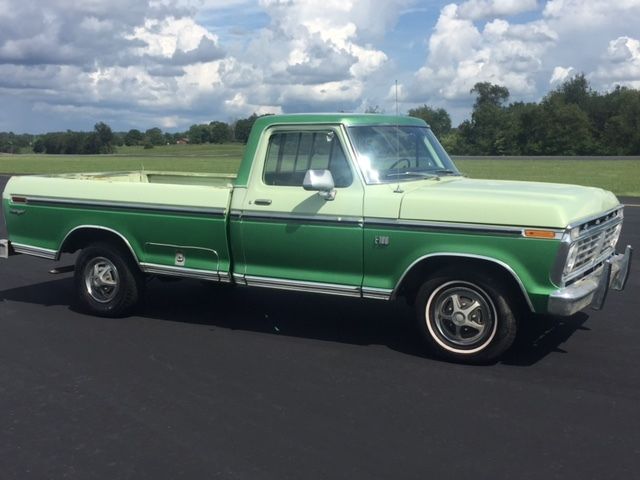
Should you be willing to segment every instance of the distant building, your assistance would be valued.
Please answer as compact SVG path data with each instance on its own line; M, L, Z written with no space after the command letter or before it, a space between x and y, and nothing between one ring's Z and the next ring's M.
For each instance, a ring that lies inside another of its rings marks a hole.
M176 143L182 145L190 143L188 138L181 138L177 140Z

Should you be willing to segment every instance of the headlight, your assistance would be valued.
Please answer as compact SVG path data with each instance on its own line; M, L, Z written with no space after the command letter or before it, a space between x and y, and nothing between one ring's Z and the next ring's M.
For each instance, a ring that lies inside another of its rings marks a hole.
M577 243L573 243L570 247L568 252L564 270L564 274L571 272L575 264L578 254L578 250Z

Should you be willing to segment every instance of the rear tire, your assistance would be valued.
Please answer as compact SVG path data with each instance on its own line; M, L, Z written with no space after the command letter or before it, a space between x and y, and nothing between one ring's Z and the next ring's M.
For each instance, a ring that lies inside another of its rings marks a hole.
M516 313L516 303L509 291L498 278L471 273L462 274L453 270L444 270L437 273L420 287L416 300L416 310L418 327L428 347L443 359L466 363L486 363L497 359L511 346L515 338L517 329Z
M133 309L138 302L144 288L144 278L126 250L112 243L100 242L90 245L82 250L77 259L74 279L77 296L78 306L83 310L94 315L106 317L117 317L126 315Z

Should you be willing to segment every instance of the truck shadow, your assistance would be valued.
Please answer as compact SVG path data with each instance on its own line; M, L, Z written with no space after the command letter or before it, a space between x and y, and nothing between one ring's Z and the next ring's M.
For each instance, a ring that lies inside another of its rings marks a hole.
M435 358L425 353L414 325L414 310L401 302L360 301L352 299L273 290L244 288L210 284L187 280L163 282L156 279L148 284L145 300L132 316L164 321L206 325L213 327L360 345L383 345L400 353L429 358ZM514 346L499 363L512 366L532 366L551 353L569 353L560 347L579 329L586 329L583 325L589 316L581 313L565 319L533 315L520 330ZM74 300L72 278L67 276L41 283L0 291L0 302L9 301L40 305L47 307L72 305ZM64 315L49 318L64 322ZM76 314L83 314L72 307L68 308Z

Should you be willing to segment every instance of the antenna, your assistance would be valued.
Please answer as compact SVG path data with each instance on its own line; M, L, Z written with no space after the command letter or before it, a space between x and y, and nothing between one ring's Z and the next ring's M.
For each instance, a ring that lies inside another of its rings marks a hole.
M395 98L396 116L400 115L399 114L398 101L398 82L396 78L395 83Z
M395 96L396 116L395 120L396 148L396 163L398 183L394 193L402 193L403 191L400 186L400 180L399 182L400 174L399 147L399 124L398 91L398 82L396 78L395 83Z

